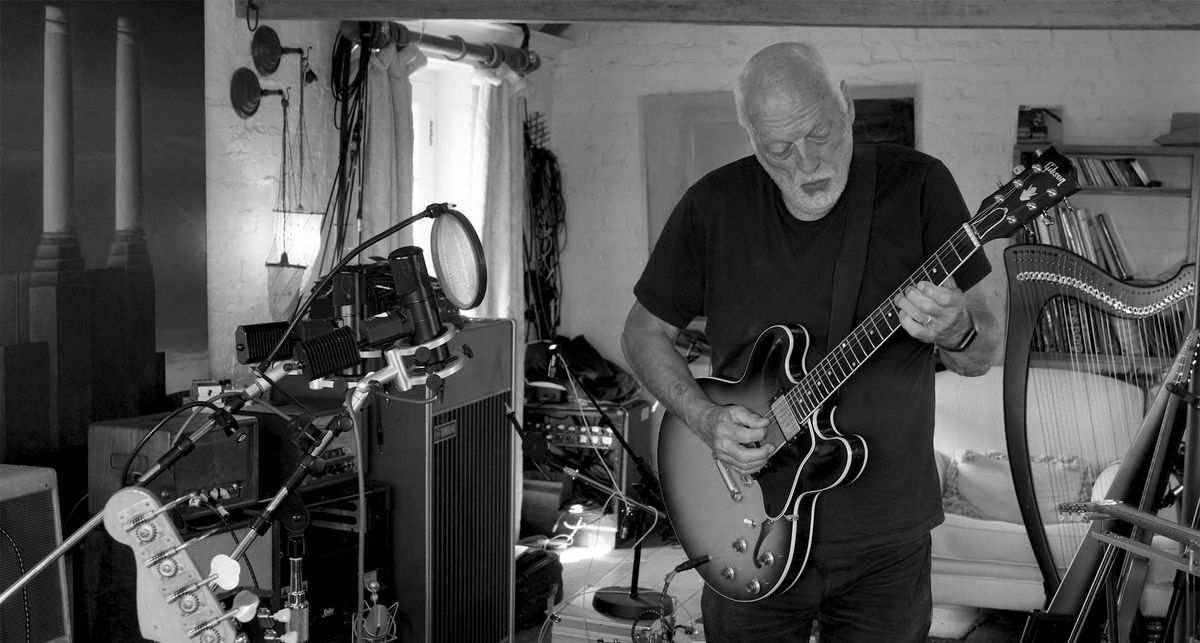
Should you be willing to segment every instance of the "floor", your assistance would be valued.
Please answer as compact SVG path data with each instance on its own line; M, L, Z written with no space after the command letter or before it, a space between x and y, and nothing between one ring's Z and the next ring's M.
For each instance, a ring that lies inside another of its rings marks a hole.
M663 640L664 623L653 614L637 621L607 616L592 606L597 592L616 591L600 595L613 598L601 603L623 605L627 598L634 565L633 549L609 549L603 544L593 549L585 539L582 546L572 546L557 552L563 565L563 600L553 607L550 618L540 626L518 633L516 643L593 643L628 642L636 640L648 643ZM957 641L972 643L1004 643L1018 640L1024 619L1019 613L986 611L950 606L935 606L929 643ZM704 583L695 572L683 572L671 578L666 593L675 605L675 642L682 643L704 641L700 609L700 593ZM651 606L661 594L668 573L687 558L677 544L652 542L642 549L637 586L644 590L636 594L639 600Z

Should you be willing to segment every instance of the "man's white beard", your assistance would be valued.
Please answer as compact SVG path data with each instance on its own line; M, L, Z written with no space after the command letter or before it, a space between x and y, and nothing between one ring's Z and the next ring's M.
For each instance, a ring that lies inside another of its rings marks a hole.
M816 176L789 175L783 170L766 164L760 159L760 163L780 189L785 203L793 215L811 220L822 217L830 212L845 189L848 179L850 161L853 151L852 134L847 130L843 146L835 155L832 168L823 168L822 173ZM802 183L830 178L830 184L823 190L811 195L803 190Z

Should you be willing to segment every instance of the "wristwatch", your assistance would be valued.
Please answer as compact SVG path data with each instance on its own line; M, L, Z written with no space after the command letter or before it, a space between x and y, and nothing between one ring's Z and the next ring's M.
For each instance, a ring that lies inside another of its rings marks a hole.
M978 329L973 318L970 318L971 322L970 329L958 344L952 347L938 346L943 350L949 352L962 352L968 349L978 335Z

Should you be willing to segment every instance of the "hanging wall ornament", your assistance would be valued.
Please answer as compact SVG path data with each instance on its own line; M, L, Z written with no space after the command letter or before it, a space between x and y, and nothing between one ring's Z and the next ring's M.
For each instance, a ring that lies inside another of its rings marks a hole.
M295 54L304 55L304 50L300 48L281 46L277 33L271 27L263 26L255 31L251 46L251 52L255 67L261 75L268 76L272 74L278 69L282 55L289 54Z
M257 76L252 70L243 67L238 69L234 74L231 80L230 93L231 104L235 112L244 119L253 116L259 108L263 96L272 95L284 95L283 90L275 89L262 89Z

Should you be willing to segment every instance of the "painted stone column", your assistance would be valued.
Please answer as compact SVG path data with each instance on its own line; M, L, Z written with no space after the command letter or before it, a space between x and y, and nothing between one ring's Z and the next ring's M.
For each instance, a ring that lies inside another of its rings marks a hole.
M88 320L89 299L83 262L74 225L74 174L72 72L69 14L63 8L47 5L45 17L44 104L43 138L43 230L30 276L29 301L30 343L45 342L48 348L49 423L46 429L49 443L58 447L79 447L85 444L90 412L91 341Z
M119 361L124 363L127 375L120 381L124 388L124 402L130 412L139 413L162 397L161 377L157 377L155 295L152 266L142 225L142 139L139 35L137 25L129 18L117 17L116 34L114 174L115 178L115 216L114 237L109 249L108 266L122 272L121 291L107 299L107 305L119 307L112 316L123 321L121 335L114 336L99 329L92 335L110 346L121 346L125 352ZM98 378L94 392L99 393L104 385ZM104 413L120 412L116 404ZM104 356L103 361L112 362L112 356ZM110 397L97 395L96 402Z
M117 22L115 133L115 232L107 263L111 267L123 267L130 276L150 277L151 265L142 228L142 143L141 120L140 55L136 26L130 19L118 17Z
M72 66L69 17L65 9L47 5L45 24L43 157L43 233L38 246L31 279L33 285L49 285L82 282L84 266L73 222L74 172Z

